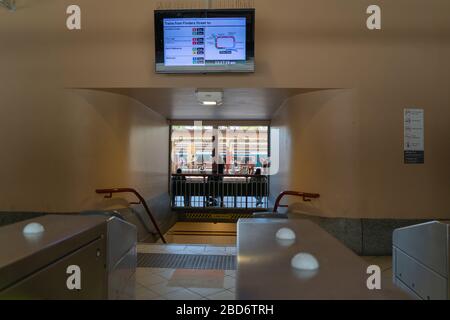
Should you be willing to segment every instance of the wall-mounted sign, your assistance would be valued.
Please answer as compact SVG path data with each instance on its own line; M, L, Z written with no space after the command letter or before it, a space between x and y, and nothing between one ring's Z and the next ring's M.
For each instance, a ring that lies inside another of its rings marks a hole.
M424 109L404 109L404 164L424 164Z

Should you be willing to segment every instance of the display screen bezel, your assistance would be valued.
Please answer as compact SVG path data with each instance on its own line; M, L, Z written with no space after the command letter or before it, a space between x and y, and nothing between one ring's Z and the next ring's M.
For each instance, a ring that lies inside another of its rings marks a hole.
M255 9L185 9L181 10L154 10L155 36L155 73L202 73L239 72L248 73L254 72L255 68L254 60L255 56L254 36L255 32ZM246 60L245 64L215 65L189 66L165 66L164 59L164 29L163 20L169 18L235 18L238 17L246 17Z

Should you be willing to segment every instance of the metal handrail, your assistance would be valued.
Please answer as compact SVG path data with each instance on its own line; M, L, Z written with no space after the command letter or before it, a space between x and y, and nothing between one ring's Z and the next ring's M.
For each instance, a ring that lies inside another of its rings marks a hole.
M186 174L179 173L171 175L170 187L170 191L172 207L178 209L182 208L187 209L196 208L209 209L221 207L221 209L228 210L257 208L264 205L267 209L269 189L268 180L268 176L259 174L249 175L251 174ZM180 198L182 198L182 204L178 203Z
M313 193L309 193L293 191L284 191L280 193L276 199L273 211L273 213L277 213L278 207L287 207L287 205L280 205L280 202L283 197L287 195L294 196L298 196L303 198L304 199L302 200L307 202L312 200L310 199L319 198L320 194Z
M163 242L163 243L167 243L161 231L158 226L156 221L153 216L148 206L145 201L145 200L139 193L139 192L132 188L114 188L110 189L95 189L96 193L101 194L106 194L104 198L112 198L112 194L115 193L133 193L139 200L139 202L131 202L131 204L142 204L152 222L160 237Z

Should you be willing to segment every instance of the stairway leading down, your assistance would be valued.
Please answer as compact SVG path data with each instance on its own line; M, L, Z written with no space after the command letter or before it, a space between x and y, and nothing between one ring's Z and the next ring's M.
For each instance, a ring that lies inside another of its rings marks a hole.
M168 243L185 244L200 244L213 245L234 246L236 243L236 223L217 223L195 222L178 222L164 235Z

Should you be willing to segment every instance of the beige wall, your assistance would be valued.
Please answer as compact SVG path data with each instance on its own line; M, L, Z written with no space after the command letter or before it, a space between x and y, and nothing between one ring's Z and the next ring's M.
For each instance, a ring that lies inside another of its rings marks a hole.
M97 188L124 187L136 187L149 201L167 194L168 126L165 120L145 106L126 97L110 93L88 90L68 90L65 94L58 97L51 95L42 98L42 91L32 98L30 90L19 101L15 100L16 92L10 93L13 98L10 110L2 109L2 124L0 131L2 149L0 190L1 188L0 205L2 211L33 211L68 212L85 210L119 208L128 205L124 200L105 200L93 192Z
M448 17L450 2L443 0L418 0L374 1L382 6L383 30L370 32L366 27L366 8L375 2L370 0L266 0L255 0L256 16L256 72L252 74L214 75L163 75L154 73L154 50L153 11L161 1L151 0L132 0L126 5L120 0L77 0L84 13L83 31L77 32L64 31L64 21L59 21L55 18L52 35L62 40L58 44L64 55L65 84L72 87L192 87L194 82L196 87L228 87L329 88L354 88L364 84L381 83L388 84L405 78L409 84L419 87L428 82L429 78L436 79L445 75L445 79L449 81L450 31L450 21ZM72 1L62 0L57 2L61 11ZM192 2L175 0L176 4ZM411 76L412 69L415 76Z
M429 81L421 87L409 86L406 76L415 77L414 72L406 73L404 78L387 86L374 85L370 88L361 88L358 93L359 122L360 126L359 142L360 150L359 159L361 195L360 202L360 209L361 215L391 217L399 217L450 218L450 205L448 198L450 191L450 127L450 93L447 88L449 83L447 79L439 76L440 72L437 67L432 74L423 76ZM425 114L425 165L404 165L403 160L403 109L408 107L424 108Z
M97 188L120 187L133 187L139 190L147 200L160 221L172 219L168 201L168 148L169 130L166 120L142 104L125 96L94 90L72 90L63 88L62 75L67 76L62 65L63 58L61 51L64 42L65 10L58 1L43 0L39 1L18 1L18 11L13 13L0 9L0 39L2 46L0 53L0 144L1 151L0 164L0 211L24 211L73 212L87 210L122 208L128 206L127 200L136 200L131 196L118 196L111 200L105 200L93 191Z
M274 197L283 190L291 190L315 193L320 193L322 197L309 203L300 204L298 209L314 214L327 215L357 216L359 214L357 205L359 200L358 161L359 150L358 141L359 128L358 119L358 110L355 100L355 94L350 90L326 90L298 95L288 100L281 108L272 121L272 137L277 130L280 137L280 166L279 173L271 177L271 191ZM295 197L292 202L299 202Z
M435 98L426 90L415 92L393 88L376 88L366 89L362 88L358 90L327 90L302 94L288 100L277 113L272 122L272 130L278 130L280 134L280 172L272 178L272 195L275 196L283 190L292 190L321 193L321 198L308 203L294 198L290 199L293 210L331 217L411 218L450 218L450 205L447 199L450 192L450 144L450 110L448 93L428 89L442 98ZM425 108L425 165L404 165L403 160L403 108L407 106L418 106Z

